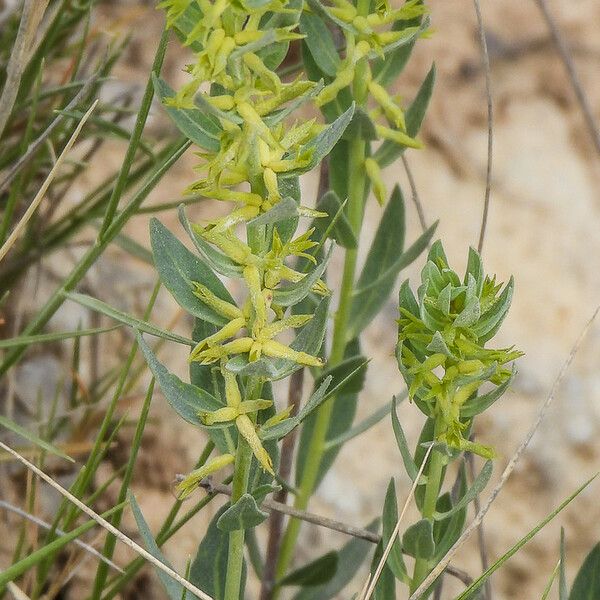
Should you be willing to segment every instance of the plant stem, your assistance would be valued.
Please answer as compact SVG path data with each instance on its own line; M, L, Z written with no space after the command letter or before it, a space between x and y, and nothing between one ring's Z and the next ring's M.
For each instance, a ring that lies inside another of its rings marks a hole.
M227 574L225 588L225 598L233 600L239 599L240 595L243 564L243 559L245 532L244 528L230 532L229 539ZM232 487L231 505L238 501L241 497L247 491L252 452L246 440L240 435L238 438L238 445L236 453L236 458L234 466L234 476Z
M429 468L427 474L427 480L422 512L422 517L426 519L432 520L435 512L442 481L442 477L444 465L444 458L441 452L434 449L431 454L431 458ZM428 574L430 568L428 559L424 558L416 558L415 565L410 588L412 594ZM438 424L436 421L434 440L437 438Z
M307 454L309 458L305 466L294 506L297 510L305 510L318 482L322 458L324 454L335 399L331 398L317 409L315 425ZM349 142L348 161L348 199L347 212L348 220L357 240L361 230L364 208L366 179L364 165L367 149L365 140L358 134ZM335 316L332 348L328 363L329 368L335 366L343 360L347 344L347 327L352 303L358 248L346 249L338 309ZM283 539L276 572L278 579L284 576L291 562L299 533L301 521L291 519ZM366 78L368 66L366 59L361 59L356 66L353 93L357 105L365 105L367 98ZM358 5L359 14L368 15L370 1L359 0ZM273 597L277 597L277 589Z

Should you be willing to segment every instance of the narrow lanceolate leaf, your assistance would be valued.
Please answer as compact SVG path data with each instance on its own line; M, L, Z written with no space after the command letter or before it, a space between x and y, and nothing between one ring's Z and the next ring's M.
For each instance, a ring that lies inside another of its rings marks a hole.
M326 583L319 585L310 587L306 587L300 591L294 596L294 600L329 600L338 596L346 586L354 577L372 547L371 543L361 539L354 538L343 546L339 553L337 570L333 578ZM374 521L366 528L371 531L376 531L377 527L377 521ZM351 597L350 593L342 595L344 597Z
M461 409L461 416L466 417L473 417L483 412L493 404L501 397L502 397L514 379L516 372L514 365L510 376L506 381L489 392L479 395L477 395L467 401Z
M582 485L553 511L517 542L516 544L494 563L462 593L455 600L464 600L473 599L477 597L478 592L490 576L515 554L541 530L546 525L569 504L598 476L596 474ZM586 595L576 596L572 595L575 588L575 581L569 600L591 599L595 597ZM582 576L582 584L581 593L585 593L586 590L583 585L588 583ZM598 585L597 579L590 582L594 585Z
M295 200L291 197L286 197L281 200L272 208L266 212L248 222L248 225L256 227L261 226L272 225L293 217L298 216L298 206Z
M600 597L600 542L589 553L576 576L569 596L569 600L595 600Z
M321 404L331 395L326 393L332 380L332 376L326 378L316 391L312 395L296 416L289 418L261 431L260 436L263 441L274 439L280 439L284 437L296 427L314 411Z
M408 528L405 532L402 538L402 546L406 554L416 558L429 559L434 555L435 549L435 545L433 537L433 526L431 521L427 519L422 519Z
M190 346L195 346L193 340L184 337L159 328L147 322L141 320L133 316L118 310L111 306L99 300L86 295L72 292L62 292L65 297L85 307L110 317L135 329L166 340L171 341Z
M199 546L197 553L190 570L190 581L215 600L232 600L225 598L225 586L229 541L229 534L222 531L217 527L217 523L227 507L223 507L217 513L210 523L208 529ZM246 566L244 561L242 576L242 581L240 598L242 598L246 579Z
M2 415L0 415L0 426L5 428L20 436L33 444L54 455L58 456L71 462L76 462L72 458L51 444L30 432L13 421Z
M433 515L435 520L442 520L447 518L464 508L478 496L485 488L493 472L493 460L488 460L485 464L469 489L449 511L443 512L437 512Z
M234 301L219 279L207 265L197 256L192 253L165 227L157 219L152 219L150 225L150 235L154 260L162 282L171 293L180 306L196 317L217 325L225 325L226 319L201 301L193 292L193 282L200 283L205 286L218 297L231 303Z
M183 203L178 210L179 219L199 253L208 265L215 271L231 278L242 277L243 268L203 239L193 230L192 225L186 215Z
M436 230L437 222L431 226L407 249L396 258L395 262L388 264L388 268L384 272L365 273L364 285L357 287L354 292L354 297L351 314L356 316L356 322L351 318L351 333L361 331L379 311L387 299L401 270L412 263L426 248ZM375 290L380 290L383 294L377 297Z
M170 106L165 106L165 110L178 129L189 139L199 146L214 153L220 149L220 136L222 131L216 118L199 109L181 109ZM153 76L154 90L163 103L168 98L175 96L175 91L163 80Z
M302 329L290 345L293 350L306 353L314 356L319 354L324 339L327 323L329 303L329 298L323 298L315 310L314 317ZM299 365L288 360L278 359L275 362L278 374L278 380L288 376L298 369Z
M169 372L164 365L160 362L138 332L138 343L159 386L165 398L171 406L183 419L192 424L205 428L199 416L200 412L210 412L222 408L222 404L208 392L191 384L184 382L175 375ZM209 430L227 427L228 423L212 425ZM215 441L220 450L225 451L228 449Z
M304 40L315 62L323 73L331 77L335 77L340 63L339 55L331 32L327 26L325 21L318 16L304 11L299 22L301 32L306 36Z
M295 176L313 169L330 153L332 149L342 136L347 127L351 123L355 108L354 103L347 110L300 149L299 153L311 152L311 157L309 163L301 169L287 172L286 176Z
M226 509L217 522L217 526L221 531L228 532L239 530L243 530L255 527L267 519L268 514L259 508L253 495L247 493L242 495L238 501Z
M391 412L393 429L398 447L399 448L403 463L406 471L412 481L416 479L419 470L413 458L406 439L404 432L397 415L397 400L394 398L392 410Z
M149 553L166 566L172 568L170 564L163 555L155 540L134 496L130 494L129 499L133 515L145 546ZM156 569L156 572L165 589L170 600L180 600L185 590L182 585L161 570ZM188 592L188 598L197 598L197 596Z
M372 599L375 600L396 600L396 584L394 575L388 565L386 564L383 569L373 592ZM376 545L376 549L372 560L370 572L374 574L382 558L385 544L381 542Z
M351 310L349 338L356 337L371 321L387 300L400 270L405 265L402 259L405 234L405 209L404 202L400 188L396 186L383 214L364 266L357 283Z
M434 64L422 84L417 95L407 110L405 115L406 119L406 130L409 136L414 138L417 134L420 128L428 105L432 95L435 78L435 66ZM389 140L385 140L374 154L373 157L381 167L389 166L405 151L405 147Z
M319 230L325 232L334 219L333 225L328 236L333 239L341 246L348 249L357 248L357 240L346 215L343 211L343 204L335 191L329 190L319 201L316 209L327 213L329 217L318 220ZM330 164L330 170L334 167Z
M390 540L398 521L398 516L397 499L395 485L391 478L387 491L384 504L382 519L382 545L386 548ZM402 547L400 538L397 535L387 560L387 565L396 578L408 584L409 580L402 554Z
M76 339L82 337L96 335L112 331L121 326L117 326L102 328L96 328L66 332L61 332L35 335L33 336L21 336L14 338L0 340L0 349L22 346L29 346L34 344L54 342L69 339Z
M289 574L276 584L280 586L299 586L306 587L320 585L327 583L334 577L338 566L338 552L332 551L327 553L306 565L301 567Z
M307 296L316 282L321 278L327 266L333 251L333 244L332 244L323 260L317 265L302 279L298 282L275 290L273 294L273 302L284 307L293 306L297 304Z

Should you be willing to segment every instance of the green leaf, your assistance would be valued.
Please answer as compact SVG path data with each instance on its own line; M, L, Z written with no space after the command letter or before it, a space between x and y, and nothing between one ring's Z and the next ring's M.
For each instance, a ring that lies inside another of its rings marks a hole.
M180 305L192 315L217 325L222 325L226 324L226 319L201 301L198 297L193 294L193 282L202 283L221 299L233 303L231 296L218 278L208 266L197 256L193 254L163 225L156 219L152 219L150 225L150 234L154 260L162 282Z
M317 204L317 210L328 213L328 218L323 218L318 220L319 230L325 232L333 219L336 219L329 236L333 239L341 246L347 249L352 249L357 247L357 239L354 233L346 215L343 210L342 203L335 191L331 190L324 194Z
M338 555L336 551L331 551L304 566L299 568L288 575L278 582L277 586L296 586L309 587L324 584L330 581L335 575L338 565Z
M298 215L298 206L295 200L291 197L286 197L281 200L271 209L248 222L248 225L257 227L275 224Z
M373 61L372 68L374 79L383 86L387 87L392 84L403 70L411 55L417 39L415 39L380 58ZM394 23L392 30L397 31L410 27L418 26L423 18L419 17L411 20L400 20Z
M343 434L326 442L325 447L326 450L332 449L342 445L348 441L358 436L367 431L387 417L389 415L392 408L392 400L390 402L382 406ZM407 395L406 391L401 399L405 399Z
M322 383L316 391L311 396L301 409L298 414L282 421L261 431L260 436L263 441L274 439L280 439L284 437L294 429L328 398L332 394L325 394L332 380L332 376L328 376Z
M0 349L22 346L27 346L40 343L46 343L89 336L105 333L112 331L120 327L120 325L102 328L96 328L66 332L61 332L35 335L31 336L21 336L14 338L4 339L0 340Z
M405 115L406 125L406 130L409 136L414 137L416 136L420 128L433 91L433 87L435 80L435 65L433 65L421 86L413 102L407 110ZM373 157L379 164L382 168L391 164L404 152L406 148L389 140L385 140L374 154Z
M227 568L229 541L229 535L218 528L217 523L222 515L227 509L227 505L219 510L210 523L207 531L200 544L190 570L190 581L215 600L239 600L237 599L225 598L225 585ZM240 598L244 598L244 590L247 573L246 564L244 560L242 575L242 581Z
M175 96L175 91L165 82L153 74L153 81L156 94L161 100L167 113L173 122L182 133L195 144L212 152L217 152L220 147L220 136L222 132L221 128L217 119L211 115L206 114L202 111L198 109L182 109L171 106L164 105L165 99Z
M226 428L230 424L216 424L208 427L203 424L199 417L199 412L209 412L222 408L223 404L205 390L188 383L184 382L175 375L169 372L166 368L157 358L138 332L137 337L138 343L155 378L165 398L171 406L183 419L192 424L207 429L210 436L211 430ZM219 449L223 452L229 451L219 436L211 437Z
M476 395L465 403L460 411L461 417L473 417L483 412L493 404L501 397L502 397L512 382L516 373L516 367L513 365L512 371L510 376L506 381L489 392L480 395Z
M118 310L99 300L86 295L72 292L63 292L64 297L90 309L110 317L135 329L157 337L189 346L195 346L193 340L178 335L159 328L151 324L141 320L133 316Z
M416 479L419 470L412 456L403 430L397 415L397 399L394 397L392 410L391 413L393 429L398 447L400 451L404 466L407 473L412 481Z
M389 561L384 567L377 582L372 596L373 600L396 600L396 585L394 575L389 567ZM383 543L379 542L376 547L371 566L371 573L375 572L383 555L384 547Z
M302 279L299 282L288 285L280 289L273 290L273 302L284 307L294 306L304 299L310 292L313 286L322 276L325 271L333 251L334 246L332 244L323 260L317 265Z
M403 252L405 229L405 216L404 201L399 187L396 186L383 214L365 263L353 294L353 300L351 308L349 338L356 337L368 325L388 299L400 270L409 264L425 249L435 229L435 225L428 229L407 251Z
M464 508L477 497L481 493L488 483L493 471L493 461L488 459L469 489L449 511L441 513L436 511L433 516L435 520L442 520L447 518Z
M477 593L490 576L515 554L541 530L546 525L581 493L597 476L597 474L588 480L524 536L509 550L504 554L458 596L455 600L464 600L475 598ZM596 586L600 584L596 562L600 555L600 550L596 553L592 552L582 566L583 574L581 578L577 577L574 583L569 600L575 600L594 599L595 595L586 595L589 585ZM588 572L588 563L591 567Z
M190 222L185 212L185 206L181 204L178 210L179 220L188 234L194 245L202 257L211 268L221 274L231 278L237 278L242 277L243 267L236 263L223 253L217 250L194 231Z
M326 127L306 144L300 148L299 153L303 154L308 152L312 153L309 164L301 169L297 169L283 174L287 177L291 176L295 176L313 169L318 166L322 159L329 155L332 149L342 136L346 128L351 122L355 109L355 105L353 104L332 123Z
M595 600L600 597L600 542L588 554L576 576L569 596L569 600Z
M432 521L426 519L422 519L409 527L405 532L402 539L402 546L406 554L416 558L429 559L434 555L435 549L435 545L433 535L433 528Z
M229 507L225 511L220 517L217 522L217 526L220 530L228 533L237 530L243 530L255 527L267 519L269 513L260 510L255 499L250 493L246 493L241 496L239 500Z
M388 294L394 283L400 271L404 268L412 263L423 251L427 246L433 235L437 226L438 221L431 226L405 251L382 273L378 274L365 275L371 281L354 290L354 299L352 309L358 314L363 311L361 323L368 323L372 318L380 309L385 300L377 297L373 290L382 289ZM369 300L368 310L361 308L361 301Z
M396 490L393 478L391 478L387 490L383 509L382 520L382 544L385 549L387 547L398 521L398 514ZM397 535L387 560L387 565L396 578L406 583L410 582L402 554L402 547L400 537Z
M307 587L301 590L295 595L294 600L329 600L336 597L354 577L361 564L362 564L371 548L372 544L368 541L357 538L353 538L342 547L338 554L338 567L334 577L327 582L317 586ZM366 528L371 531L376 531L377 527L377 519Z
M299 25L301 33L306 36L304 40L315 62L321 71L332 78L336 76L340 63L340 59L332 34L323 19L316 15L304 11L300 19Z
M166 566L172 568L171 564L165 558L157 544L142 513L140 508L133 494L129 494L129 500L133 515L135 519L137 526L146 548L151 555ZM182 585L160 569L155 569L158 576L165 589L170 600L180 600L185 590ZM198 597L189 592L191 598L196 598Z
M55 455L74 463L74 459L69 456L48 442L28 431L24 428L13 421L2 415L0 415L0 426L4 427L27 440L31 443L54 455Z
M568 600L568 587L565 570L566 570L565 541L564 528L561 527L560 548L559 575L559 600ZM599 579L598 590L596 591L600 592L600 581Z
M358 395L366 372L367 360L359 355L359 342L355 340L348 345L346 360L335 367L324 372L324 376L331 375L333 379L332 384L334 391L339 385L341 390L347 390L336 394L332 400L333 404L331 417L327 434L326 440L333 440L344 434L351 428L355 415ZM306 463L309 458L307 454L315 424L315 415L311 415L303 422L296 461L296 482L300 483ZM316 486L318 485L333 463L342 446L338 445L326 450L321 458ZM362 364L361 368L357 372L357 367Z
M374 141L379 139L376 131L375 124L365 110L357 107L355 111L352 119L345 131L342 139L351 140L358 137L367 141Z

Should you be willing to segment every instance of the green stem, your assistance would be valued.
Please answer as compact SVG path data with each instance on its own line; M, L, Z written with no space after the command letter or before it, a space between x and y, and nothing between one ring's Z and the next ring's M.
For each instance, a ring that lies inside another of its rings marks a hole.
M238 600L240 596L244 554L245 529L239 529L230 533L229 538L227 572L224 597L233 600ZM232 485L232 490L231 505L238 501L247 490L252 456L252 452L248 444L242 436L239 436L234 469L234 477Z
M444 458L441 452L433 450L431 454L430 464L427 473L427 481L425 491L422 513L422 517L427 519L432 520L435 512L442 482L442 478L444 465ZM429 573L430 567L428 559L424 558L417 558L415 562L414 570L410 588L411 593L414 592ZM436 421L434 440L437 438L438 425Z
M329 430L335 399L331 398L318 409L314 428L306 456L310 457L305 466L294 505L297 509L305 510L317 484L322 460L326 450L327 434ZM338 309L335 316L332 348L328 363L329 368L335 366L343 360L348 341L347 336L348 323L352 302L358 252L357 248L346 249ZM366 143L359 135L349 141L348 162L348 195L347 218L358 241L363 219L366 181L364 166L367 148ZM301 525L298 519L291 519L283 538L276 573L277 579L283 578L291 563ZM364 105L367 99L366 79L367 62L365 58L357 64L353 89L353 94L357 104ZM369 2L360 0L358 5L363 14L367 14ZM277 598L277 589L273 596Z

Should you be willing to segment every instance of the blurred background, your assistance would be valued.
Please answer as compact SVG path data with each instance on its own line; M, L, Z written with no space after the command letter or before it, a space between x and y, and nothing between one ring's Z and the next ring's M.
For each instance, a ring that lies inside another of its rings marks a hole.
M477 422L476 436L499 451L493 482L525 434L581 330L600 300L600 157L536 1L498 0L482 3L491 68L495 118L491 206L483 253L487 271L505 282L512 273L516 282L513 307L497 341L524 350L515 384L507 395ZM487 160L487 108L475 13L471 1L430 2L434 36L420 42L397 88L408 104L432 63L437 67L437 83L420 135L426 148L406 154L428 225L439 218L438 234L456 271L465 269L468 247L477 243L482 214ZM599 468L600 445L600 323L593 326L560 387L559 394L530 447L485 520L485 536L490 560L499 556ZM400 500L408 493L408 485L388 418L345 447L311 503L311 510L364 527L380 512L389 478L395 477ZM557 559L561 525L565 528L570 581L586 553L600 540L599 483L595 483L492 578L495 599L539 597ZM83 396L101 373L123 362L133 336L123 327L93 342L83 340L77 380L71 375L72 342L32 347L10 376L10 393L17 412L29 405L49 406L56 391L67 395L75 384ZM203 435L180 421L156 392L132 487L151 528L158 528L171 504L173 476L190 470L204 444ZM105 101L121 94L131 94L133 107L139 103L162 27L162 15L150 1L99 2L90 26L99 44L129 36L129 44L102 93ZM547 1L566 39L595 118L600 122L600 3L594 0ZM141 314L157 278L151 266L112 245L78 288L125 311ZM372 358L356 419L365 418L404 388L393 354L396 337L397 302L393 298L367 331L364 352ZM1 337L11 337L56 286L57 278L68 272L96 232L81 230L81 243L44 257L22 282L19 297L6 312ZM118 415L132 422L118 434L97 476L100 487L125 461L145 388L141 385L120 400ZM109 139L67 193L73 203L122 164L125 142ZM166 545L166 554L180 572L196 548L204 527L220 504L215 501ZM191 151L177 163L144 205L177 200L194 176L195 157ZM67 301L50 323L49 332L110 325L108 320ZM154 323L187 335L192 325L168 294L161 290L152 318ZM344 541L342 536L311 526L304 526L299 564ZM407 199L410 241L421 233L402 161L384 170L387 184L400 183ZM82 458L98 424L99 408L81 420L75 412L69 442L80 444ZM185 80L186 52L173 40L163 74L174 89ZM0 512L0 566L8 561L16 540L18 520ZM164 598L152 572L145 569L122 598ZM18 499L24 474L12 465L3 466L2 496L13 501ZM398 412L412 446L422 425L422 413L405 401ZM482 570L475 537L458 556L456 564L474 576ZM180 377L187 377L185 349L164 347L159 355ZM172 128L159 104L153 106L148 128L157 139L172 134ZM148 249L148 215L139 215L128 224L126 234ZM89 585L85 564L71 583L67 598L85 598ZM371 199L362 249L368 248L382 209ZM42 491L37 515L52 516L59 500L54 492ZM224 209L205 201L189 211L199 221ZM317 180L306 176L302 182L307 205L314 202ZM184 239L175 210L157 216ZM422 258L400 276L417 282ZM120 565L132 555L119 544L114 560ZM54 473L65 486L73 475L68 470ZM125 532L137 537L134 521L125 519ZM103 509L114 505L110 486ZM449 579L445 594L458 590ZM5 1L0 10L10 11L13 3Z

